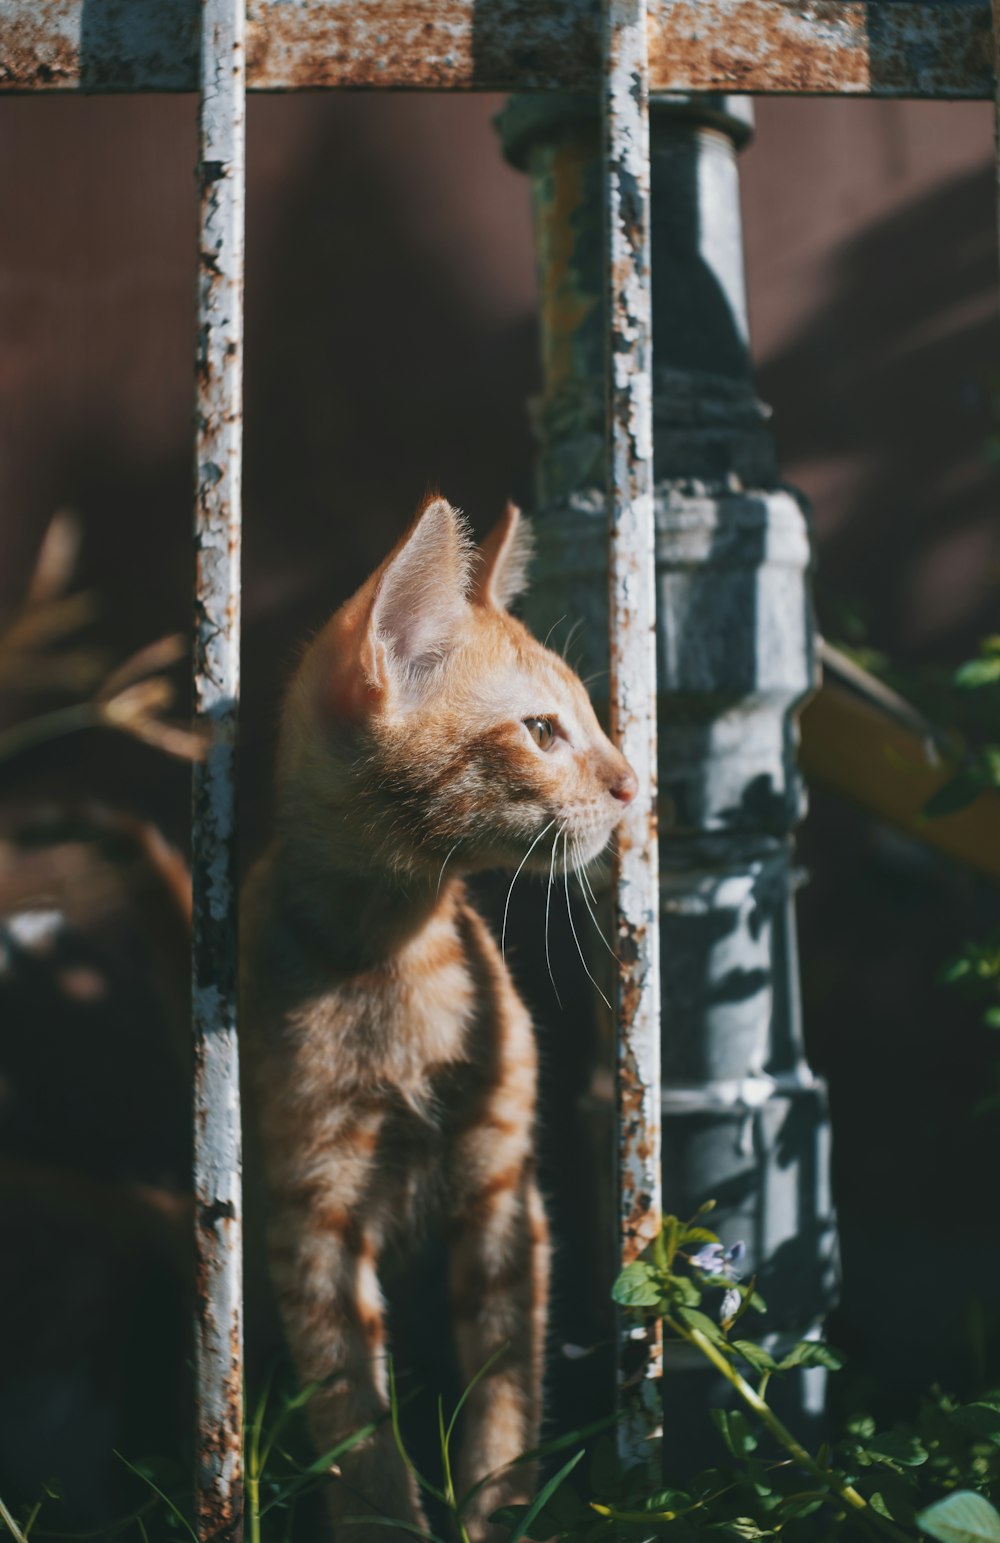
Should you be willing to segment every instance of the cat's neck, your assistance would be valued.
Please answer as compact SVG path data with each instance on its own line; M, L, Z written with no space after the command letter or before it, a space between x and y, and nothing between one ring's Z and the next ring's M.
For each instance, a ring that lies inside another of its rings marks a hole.
M336 968L354 971L388 966L425 931L450 923L464 889L458 877L405 874L354 858L305 834L285 831L278 834L270 853L271 880L283 915L304 943L313 943Z

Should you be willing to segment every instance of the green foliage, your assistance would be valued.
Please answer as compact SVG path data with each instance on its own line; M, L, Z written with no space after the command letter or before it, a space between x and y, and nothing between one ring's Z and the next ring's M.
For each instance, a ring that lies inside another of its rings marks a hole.
M951 715L958 718L967 717L972 719L970 739L953 777L932 795L922 812L926 818L937 818L956 812L972 803L985 791L1000 788L1000 746L994 738L997 720L997 691L1000 686L1000 636L989 636L981 641L979 656L962 664L951 676L956 711ZM966 714L958 705L960 696L976 692L976 703L985 706L988 716L983 724L978 713Z
M850 1416L836 1437L812 1453L784 1425L766 1399L770 1381L816 1367L837 1371L842 1359L832 1347L813 1339L762 1343L749 1330L766 1310L753 1282L736 1278L743 1246L728 1247L703 1225L707 1207L687 1224L671 1216L645 1253L621 1272L612 1294L625 1313L662 1319L666 1337L696 1349L728 1383L734 1403L709 1415L719 1438L718 1464L679 1485L651 1480L649 1466L623 1465L609 1421L559 1436L515 1461L552 1458L555 1466L530 1504L504 1507L492 1519L510 1543L577 1540L581 1543L710 1543L731 1538L747 1543L825 1543L841 1536L921 1543L923 1534L943 1543L1000 1543L1000 1394L987 1394L965 1405L938 1392L922 1400L911 1421L882 1430L864 1409ZM376 1428L370 1424L320 1458L297 1457L305 1441L297 1426L316 1385L277 1399L267 1386L248 1416L246 1438L248 1543L293 1543L296 1506L305 1496L338 1479L338 1458ZM144 1543L178 1543L194 1537L189 1497L170 1463L128 1461L126 1466L143 1488L138 1503L126 1517L90 1537L142 1539ZM442 1481L434 1483L418 1471L404 1443L395 1378L390 1365L390 1422L400 1454L419 1484L447 1514L447 1537L469 1543L464 1518L475 1496L494 1474L459 1495L452 1478L451 1445L460 1413L476 1378L447 1420L442 1406L437 1410ZM0 1522L18 1543L74 1535L53 1528L48 1511L60 1498L54 1485L25 1517L14 1518L0 1500ZM391 1526L432 1543L443 1543L437 1534L371 1514L364 1521ZM35 1525L43 1505L47 1527Z
M980 943L966 943L958 954L946 963L941 975L942 984L955 987L971 998L984 1003L982 1020L985 1028L1000 1028L1000 934Z
M979 1494L969 1491L959 1491L929 1507L918 1516L917 1523L922 1530L943 1543L1000 1543L1000 1515L992 1505Z
M770 1380L816 1366L836 1372L843 1359L830 1345L811 1339L780 1345L732 1332L737 1322L766 1310L753 1284L735 1279L739 1247L728 1250L707 1229L669 1217L658 1239L618 1277L613 1295L622 1307L640 1317L661 1316L667 1338L679 1339L700 1352L729 1383L735 1406L710 1412L720 1439L720 1457L728 1463L698 1475L683 1487L651 1492L646 1470L621 1471L609 1442L594 1450L589 1469L588 1522L581 1516L582 1497L562 1502L563 1525L552 1507L547 1508L548 1537L599 1543L669 1537L679 1543L720 1536L755 1541L780 1536L794 1543L819 1543L844 1533L916 1543L923 1531L943 1543L1000 1543L1000 1517L992 1502L1000 1496L1000 1396L962 1405L939 1394L923 1401L913 1422L880 1431L874 1418L862 1410L850 1418L838 1438L812 1454L803 1447L772 1410L766 1396ZM722 1311L715 1305L719 1289L727 1293ZM738 1294L739 1306L733 1310L730 1293Z

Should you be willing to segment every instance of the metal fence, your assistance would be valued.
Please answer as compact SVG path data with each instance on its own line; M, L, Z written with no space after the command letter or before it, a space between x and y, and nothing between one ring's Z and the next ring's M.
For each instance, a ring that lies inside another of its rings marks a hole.
M580 341L569 376L547 379L542 414L541 587L565 584L571 532L585 604L608 621L612 731L641 778L616 863L619 1258L631 1260L658 1230L661 1213L661 1108L667 1116L665 1168L673 1202L731 1178L734 1150L757 1175L753 1218L731 1203L727 1220L750 1228L759 1269L793 1236L801 1243L797 1280L818 1320L829 1295L834 1236L827 1187L824 1091L806 1067L799 1039L790 835L799 814L792 713L814 682L806 529L796 501L777 487L772 450L751 388L734 153L748 132L743 96L767 92L992 98L996 73L991 10L974 0L603 0L462 0L158 0L1 0L0 90L106 92L199 90L199 306L197 340L195 710L213 728L212 751L195 775L193 807L198 1489L199 1538L242 1538L242 1243L238 1056L235 778L239 691L241 406L245 91L359 87L519 91L502 127L509 155L533 175L540 246L555 205L552 186L577 188L559 216L604 225L604 246L579 239L552 284L572 283L601 299L603 334ZM623 1339L619 1359L624 1442L631 1453L655 1450L661 1411L661 1344ZM710 297L679 318L676 289L685 272L658 255L668 227L713 278ZM793 1109L800 1129L799 1165L787 1182L770 1162L776 1130ZM657 723L680 701L685 708L658 757L670 834L658 874ZM752 972L767 990L728 1003L716 990L723 968ZM673 340L686 327L697 333L695 364L680 361ZM547 292L543 261L542 333L565 325ZM664 939L666 1031L661 1045L659 940ZM610 537L610 590L595 582ZM589 197L584 170L598 166L602 196ZM724 959L713 941L723 912L729 940Z

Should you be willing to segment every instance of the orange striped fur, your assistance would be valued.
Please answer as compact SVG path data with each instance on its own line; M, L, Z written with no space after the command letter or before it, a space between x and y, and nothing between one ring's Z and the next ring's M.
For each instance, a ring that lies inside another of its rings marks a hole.
M448 1242L453 1327L462 1373L469 1380L504 1346L466 1404L458 1493L498 1470L465 1514L472 1543L488 1537L491 1511L529 1496L534 1479L529 1467L504 1467L538 1441L550 1243L532 1161L537 1057L532 1026L495 942L465 894L461 873L500 865L514 871L538 836L528 865L547 874L587 861L603 849L636 785L631 769L601 731L581 682L561 658L540 645L506 609L525 582L527 530L512 507L477 552L457 512L435 495L385 562L308 647L287 694L279 749L277 834L249 877L244 895L243 1000L245 1056L268 1178L270 1270L300 1378L324 1384L309 1406L320 1451L386 1411L386 1340L378 1264L386 1248L435 1228ZM345 1520L354 1514L383 1514L421 1526L419 1495L384 1419L370 1438L342 1459L343 1479L331 1485L337 1543L392 1543L399 1533Z

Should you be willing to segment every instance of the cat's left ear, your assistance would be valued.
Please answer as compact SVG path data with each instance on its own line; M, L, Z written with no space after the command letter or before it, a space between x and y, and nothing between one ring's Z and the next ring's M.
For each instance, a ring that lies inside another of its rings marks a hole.
M468 613L467 594L470 544L462 516L443 498L435 494L426 500L409 531L387 560L377 584L368 620L367 635L369 680L377 687L383 687L391 680L408 687L455 646Z
M531 526L512 502L508 502L504 514L480 546L478 554L479 560L470 597L475 603L505 609L524 591L527 583L528 571L534 548L534 541Z

